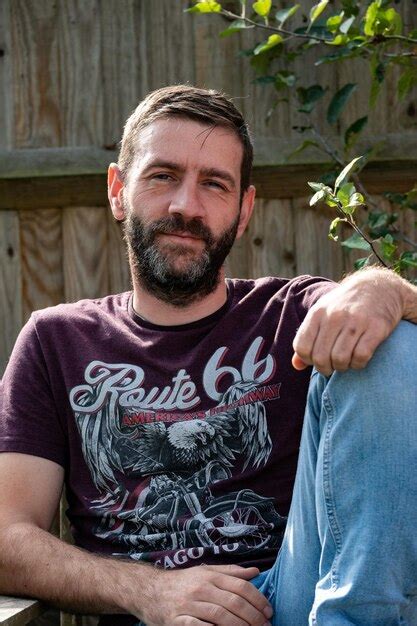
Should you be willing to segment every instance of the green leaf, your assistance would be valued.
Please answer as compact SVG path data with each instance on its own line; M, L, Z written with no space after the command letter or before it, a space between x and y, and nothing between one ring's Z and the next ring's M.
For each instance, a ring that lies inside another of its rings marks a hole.
M327 91L320 85L313 85L307 88L303 88L301 87L297 89L297 95L301 105L298 111L306 113L310 113L313 109L318 100L322 98Z
M269 36L267 41L262 43L255 47L254 51L254 55L256 56L265 52L273 48L281 43L284 37L278 34L274 34Z
M329 3L329 0L321 0L320 2L312 7L310 11L310 21L309 30L313 24L320 16L326 8Z
M276 74L274 79L275 83L275 88L278 90L282 89L286 87L292 87L296 83L297 77L293 74L287 71L281 71Z
M344 12L343 12L338 15L336 15L332 16L327 19L326 26L329 31L334 32L338 30L343 21L344 16Z
M351 16L351 17L345 20L341 25L339 29L341 33L346 35L349 31L351 27L355 20L355 16Z
M351 197L356 191L355 185L352 183L348 182L348 183L343 184L339 190L338 189L337 196L338 200L340 201L343 207L347 206L349 203Z
M327 113L327 120L330 124L334 124L338 119L340 115L345 107L348 101L354 92L357 88L357 83L348 83L337 92L332 99L328 108Z
M283 9L278 11L275 15L275 20L280 24L281 28L283 24L297 12L300 7L300 4L297 4L287 9Z
M344 137L345 149L348 150L352 148L356 141L359 135L367 124L368 120L368 115L358 119L349 126L345 133Z
M246 23L245 20L241 19L237 19L232 22L228 28L220 32L219 35L221 38L226 37L236 32L243 30L254 28L254 26Z
M310 147L314 147L318 148L320 147L318 143L312 140L304 140L296 149L286 156L286 160L290 159L296 155L302 152L307 148Z
M259 15L259 16L264 17L268 16L271 9L272 4L272 0L256 0L258 1L254 2L252 6L254 11Z
M218 1L214 0L198 0L196 4L192 7L186 10L186 12L195 13L218 13L222 11L222 7Z
M346 179L355 167L359 161L364 157L362 156L358 157L357 157L350 162L342 171L337 178L335 182L335 190L337 190Z
M309 206L313 206L322 200L326 197L327 193L325 189L318 190L311 198L309 202Z
M413 252L407 251L402 253L399 260L400 260L401 265L405 268L409 267L412 268L417 268L417 252Z
M321 191L325 186L323 183L309 182L308 181L308 185L316 192Z
M337 46L344 46L348 43L349 39L350 38L346 35L338 34L333 40L329 42L330 45Z
M355 55L354 51L347 47L344 47L330 54L320 57L315 63L316 66L337 61L344 59L349 58Z
M336 234L337 230L338 227L341 222L345 222L346 220L342 218L338 217L336 217L331 223L329 227L329 230L328 237L334 241L338 241L338 235Z
M370 95L370 106L372 109L375 105L380 92L381 86L385 78L386 72L386 66L383 62L377 63L371 61L371 65L372 79Z
M379 10L381 4L380 0L376 0L370 4L367 10L365 15L364 30L365 35L371 37L376 34L376 23Z
M380 240L381 251L383 255L387 260L391 260L397 248L397 246L394 242L392 235L388 234Z
M355 270L359 270L370 264L370 262L372 255L369 255L369 256L358 259L354 262L354 266Z
M371 247L369 243L361 236L356 232L350 237L341 243L342 246L348 249L355 249L367 251L371 251Z
M397 92L400 100L404 100L408 95L412 88L417 85L417 67L411 67L402 74L398 82L397 88Z
M365 199L363 195L357 192L356 192L351 195L351 196L349 200L348 208L352 209L356 209L359 206L364 206L365 204Z

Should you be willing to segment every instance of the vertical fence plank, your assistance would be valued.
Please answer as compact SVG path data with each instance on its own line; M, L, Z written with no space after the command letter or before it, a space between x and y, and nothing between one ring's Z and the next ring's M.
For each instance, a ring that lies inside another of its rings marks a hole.
M290 200L258 200L254 212L249 229L249 242L250 276L254 277L269 276L275 276L290 277L294 276L295 270L294 237L293 213Z
M248 255L249 237L248 230L248 228L239 240L236 240L230 253L226 260L225 267L226 276L236 278L249 278L250 276L249 260Z
M0 211L0 331L0 377L2 376L16 338L22 325L21 275L20 245L19 234L19 220L17 211Z
M58 209L40 209L34 210L20 211L20 225L22 256L22 293L23 319L27 319L33 310L55 305L63 301L64 297L64 291L62 261L62 211Z
M10 149L11 145L11 131L13 126L12 113L13 112L10 84L11 86L11 68L13 56L11 48L10 31L8 27L10 23L10 9L9 0L3 0L0 4L0 49L3 53L0 57L0 149Z
M111 293L117 293L129 290L131 289L130 271L127 257L126 246L123 240L122 229L121 223L116 221L109 210L107 212L108 234L109 273L109 288Z
M76 207L63 209L63 259L65 300L74 301L84 298L100 297L109 293L107 232L106 213L104 208L98 207Z
M295 224L296 274L306 274L317 275L339 280L344 272L344 263L343 252L339 244L332 242L328 239L328 230L331 217L326 213L321 213L318 209L310 208L306 198L298 198L293 200Z

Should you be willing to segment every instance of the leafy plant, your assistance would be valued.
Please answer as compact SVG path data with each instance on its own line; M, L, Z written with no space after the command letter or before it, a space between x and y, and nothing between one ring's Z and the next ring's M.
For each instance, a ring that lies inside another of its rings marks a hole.
M379 146L371 146L363 157L353 158L353 151L375 108L382 86L393 68L397 68L396 96L403 101L417 85L417 30L406 32L394 2L386 0L340 0L336 3L329 0L322 0L314 4L305 16L299 3L285 2L282 8L276 7L271 0L238 0L234 1L194 0L190 13L219 13L231 23L219 34L223 38L247 29L255 29L264 35L253 49L242 51L250 61L256 76L256 81L275 93L275 100L267 116L271 116L282 101L293 100L298 112L306 116L306 124L294 128L306 137L287 159L312 146L327 155L331 162L328 173L318 182L309 183L315 192L310 205L324 202L338 213L330 226L329 237L339 240L339 233L345 234L344 224L355 231L340 243L346 250L362 250L368 254L354 263L357 268L375 260L410 278L417 275L417 243L406 237L399 227L399 214L403 210L417 211L417 186L406 194L384 194L399 211L390 213L382 211L373 202L360 179L360 170L377 154ZM300 85L294 62L298 57L308 57L311 50L320 50L315 66L344 62L350 59L360 58L366 61L370 72L371 86L368 107L359 118L348 125L342 124L345 110L358 85L352 81L341 86L333 94L327 86L320 84ZM341 148L333 145L316 127L311 114L318 109L333 132L339 135ZM358 214L362 224L357 224Z

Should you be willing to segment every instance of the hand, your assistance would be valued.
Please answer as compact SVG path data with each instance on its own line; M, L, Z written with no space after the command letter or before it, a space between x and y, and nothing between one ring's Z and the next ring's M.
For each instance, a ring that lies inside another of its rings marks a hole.
M256 567L246 568L232 565L222 566L198 566L183 570L170 571L160 570L159 580L154 587L155 597L149 599L142 611L142 618L148 626L198 626L210 624L221 626L262 626L269 623L268 619L272 616L272 610L267 599L248 581L260 572Z
M334 370L344 371L349 368L358 369L365 367L379 345L394 329L402 317L413 321L417 319L417 289L389 270L371 268L348 277L339 286L319 299L310 310L299 329L293 343L295 353L292 360L295 369L303 369L309 365L314 365L318 371L329 377Z

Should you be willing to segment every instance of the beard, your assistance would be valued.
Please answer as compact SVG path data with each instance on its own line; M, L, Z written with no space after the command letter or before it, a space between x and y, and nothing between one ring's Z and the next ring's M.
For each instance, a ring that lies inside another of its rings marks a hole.
M133 277L151 294L160 300L178 307L184 307L212 293L219 284L221 268L235 240L238 228L240 213L234 221L219 237L215 238L210 229L197 218L187 221L178 213L147 224L128 210L124 225L124 236L127 243ZM191 235L200 239L204 244L203 250L197 250L185 244L164 244L157 241L158 235L171 233Z

